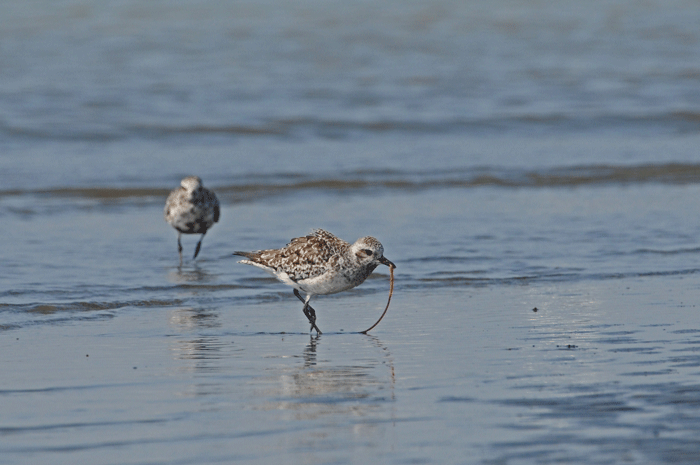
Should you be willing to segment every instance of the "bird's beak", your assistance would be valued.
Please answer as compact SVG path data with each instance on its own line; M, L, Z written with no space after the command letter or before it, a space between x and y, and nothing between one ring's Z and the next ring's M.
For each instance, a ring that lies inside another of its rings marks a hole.
M396 268L396 265L392 262L384 257L382 257L379 259L380 263L381 263L391 268Z

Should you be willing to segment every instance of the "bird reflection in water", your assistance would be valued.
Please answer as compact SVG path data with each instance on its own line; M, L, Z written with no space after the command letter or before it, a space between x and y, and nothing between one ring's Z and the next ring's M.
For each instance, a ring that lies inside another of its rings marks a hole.
M322 336L312 337L302 352L303 365L277 370L273 379L267 379L268 388L259 393L268 399L259 408L266 410L285 410L291 412L295 419L314 419L324 415L343 414L362 416L387 408L387 403L393 404L395 381L393 358L388 350L377 338L373 336L362 338L371 344L356 344L348 354L347 346L338 344L338 340L333 341L337 347L345 347L339 352L332 347L319 358L319 351ZM336 365L330 357L340 361Z
M183 268L181 264L176 269L172 270L168 273L168 277L169 281L176 283L208 282L213 281L215 276L199 267L196 262L190 267Z
M395 418L395 373L393 357L387 347L376 336L342 335L333 336L323 335L311 336L295 355L290 355L290 348L298 345L298 335L241 333L237 336L205 335L207 329L220 326L218 312L181 308L171 314L171 324L186 334L196 332L196 337L172 338L171 342L174 358L184 362L178 370L199 374L182 394L187 396L230 395L233 400L244 402L246 409L278 411L282 418L297 419L316 419L331 415L342 415L351 418L381 418L388 420ZM372 434L373 428L384 427L375 422L365 423L361 421L352 428L363 434Z

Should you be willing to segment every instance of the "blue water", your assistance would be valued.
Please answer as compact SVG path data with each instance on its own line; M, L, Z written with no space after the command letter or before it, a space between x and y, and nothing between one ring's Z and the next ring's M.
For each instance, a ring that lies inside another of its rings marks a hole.
M699 371L700 221L695 213L700 192L700 5L691 1L603 2L382 2L56 1L6 2L0 17L0 233L0 463L181 464L230 463L597 463L695 463L700 452ZM237 263L232 251L280 247L320 226L349 241L368 234L378 238L397 267L394 294L387 316L368 337L354 333L370 326L384 309L389 286L387 269L379 269L358 289L314 300L323 336L313 338L292 290L258 270ZM175 233L161 217L166 195L189 174L198 174L222 201L221 221L206 235L198 261L189 260L198 237L183 237L186 261L179 267Z

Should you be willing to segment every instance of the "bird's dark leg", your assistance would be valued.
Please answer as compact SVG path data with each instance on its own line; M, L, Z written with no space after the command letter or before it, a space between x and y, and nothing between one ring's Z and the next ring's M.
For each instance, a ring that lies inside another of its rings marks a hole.
M308 318L311 325L310 331L314 329L316 330L318 334L322 334L319 328L315 325L316 317L315 310L307 303L305 303L305 312L304 312L307 317Z
M182 252L183 248L181 244L181 233L178 232L178 240L177 242L178 246L178 250L180 261L181 265L182 263Z
M196 246L196 247L193 259L196 259L201 248L201 244L204 236L204 234L202 234Z
M311 325L311 330L315 329L317 332L317 334L322 334L319 328L315 325L316 317L315 311L309 304L310 296L305 299L300 295L299 291L295 287L294 293L304 304L303 312L309 321Z

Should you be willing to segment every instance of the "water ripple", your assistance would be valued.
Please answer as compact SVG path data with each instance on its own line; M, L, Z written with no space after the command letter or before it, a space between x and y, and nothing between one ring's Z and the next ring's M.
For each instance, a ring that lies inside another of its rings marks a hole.
M612 165L598 164L554 167L538 169L528 168L504 168L487 166L444 170L356 170L338 173L334 176L292 173L283 173L233 178L232 182L212 187L223 200L231 202L260 199L280 195L288 195L297 192L335 192L350 193L373 192L377 190L400 191L413 191L437 189L469 189L485 187L516 188L562 188L609 185L635 185L652 183L678 185L700 183L700 163L662 163L660 164ZM91 187L59 187L44 189L16 189L0 190L0 200L17 197L31 197L35 200L69 199L107 202L148 201L161 202L168 194L172 187L121 187L115 186ZM22 209L12 206L15 214L22 213Z

